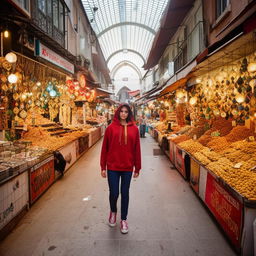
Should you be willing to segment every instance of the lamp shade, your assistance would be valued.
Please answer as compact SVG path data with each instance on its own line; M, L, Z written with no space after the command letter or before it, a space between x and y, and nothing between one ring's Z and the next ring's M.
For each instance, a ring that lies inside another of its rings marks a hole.
M245 100L245 96L239 93L240 94L237 94L235 98L238 103L243 103Z
M7 54L6 53L5 59L10 63L15 63L17 60L17 55L15 53L11 52Z
M8 82L11 83L16 83L18 79L18 77L14 74L10 74L8 77Z

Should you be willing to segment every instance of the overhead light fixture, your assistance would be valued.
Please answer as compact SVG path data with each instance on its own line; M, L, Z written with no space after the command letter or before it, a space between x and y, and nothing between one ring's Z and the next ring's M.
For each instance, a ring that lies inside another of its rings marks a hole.
M6 30L4 32L4 37L7 38L8 38L10 33L8 32L10 31Z

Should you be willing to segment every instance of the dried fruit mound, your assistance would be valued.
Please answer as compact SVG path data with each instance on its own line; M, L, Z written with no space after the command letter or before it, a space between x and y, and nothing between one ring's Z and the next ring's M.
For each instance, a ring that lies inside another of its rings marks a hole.
M250 136L254 136L256 134L251 130L249 129L244 126L235 126L230 133L226 136L225 137L228 142L234 142L246 139L247 138Z
M197 139L201 137L204 133L205 131L204 127L196 127L194 128L187 133L187 135L191 137L192 139L195 134L197 138Z
M201 150L204 149L204 146L197 142L191 139L186 141L185 141L178 144L178 145L186 151L192 154Z
M207 143L207 147L208 147L217 152L221 151L229 147L231 143L227 141L228 140L224 137L220 137L216 138L212 138L212 140L211 141Z
M220 132L220 136L226 136L232 129L232 120L227 120L224 118L219 117L213 121L211 129L210 129L203 134L206 135L211 135L212 132L218 131Z
M198 140L198 142L205 146L207 146L207 145L212 139L213 138L209 135L202 135Z
M190 137L188 135L184 134L185 135L181 135L171 140L173 141L173 142L177 144L190 139Z

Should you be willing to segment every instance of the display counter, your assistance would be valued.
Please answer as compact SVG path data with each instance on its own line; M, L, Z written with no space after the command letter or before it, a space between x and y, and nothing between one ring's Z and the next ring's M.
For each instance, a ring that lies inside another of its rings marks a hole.
M189 180L190 178L190 158L189 154L188 154L182 149L178 146L176 146L175 165L175 166L180 173L184 178Z
M101 127L96 127L98 128L94 128L90 129L89 134L89 147L91 147L100 139L102 135L101 134Z
M48 157L39 163L30 168L29 173L29 178L30 204L32 205L49 187L53 184L55 179L54 164L54 157L53 155Z
M170 138L169 141L169 158L171 162L175 165L176 157L176 145Z
M20 216L28 209L29 197L29 187L28 170L26 170L11 178L0 184L0 240L4 238L10 231L17 222Z
M191 168L190 185L196 193L205 204L216 220L219 224L234 247L236 251L245 256L253 255L254 248L253 235L253 223L256 218L256 202L248 200L239 193L222 179L209 170L192 156L190 156L190 164Z

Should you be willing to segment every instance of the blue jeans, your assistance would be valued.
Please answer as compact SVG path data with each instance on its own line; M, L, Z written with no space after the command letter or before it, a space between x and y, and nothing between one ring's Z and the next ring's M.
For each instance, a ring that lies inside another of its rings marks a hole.
M117 200L119 195L119 191L120 179L121 177L121 217L122 221L127 219L129 200L129 192L130 184L132 176L132 172L130 171L114 171L108 170L108 176L109 192L110 190L109 197L110 207L112 212L117 212Z

